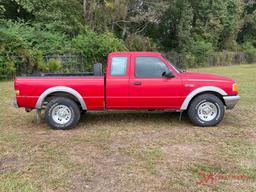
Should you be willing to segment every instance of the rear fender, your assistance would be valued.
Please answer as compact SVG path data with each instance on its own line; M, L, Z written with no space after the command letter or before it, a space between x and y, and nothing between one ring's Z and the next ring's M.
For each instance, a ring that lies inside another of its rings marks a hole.
M71 88L63 86L55 86L57 87L52 87L44 91L40 96L37 101L36 105L36 109L41 109L44 101L45 101L46 97L51 94L57 92L63 92L73 95L79 102L80 103L83 110L87 110L86 104L85 103L81 95L75 90Z

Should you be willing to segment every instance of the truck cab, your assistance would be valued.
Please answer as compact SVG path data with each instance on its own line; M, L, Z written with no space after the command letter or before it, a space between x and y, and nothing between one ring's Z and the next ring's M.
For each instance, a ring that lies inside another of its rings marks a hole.
M109 55L106 73L106 108L109 109L167 109L178 110L182 103L182 96L184 91L182 88L182 80L179 76L179 71L167 62L159 53L143 52L130 52L126 53L113 53Z

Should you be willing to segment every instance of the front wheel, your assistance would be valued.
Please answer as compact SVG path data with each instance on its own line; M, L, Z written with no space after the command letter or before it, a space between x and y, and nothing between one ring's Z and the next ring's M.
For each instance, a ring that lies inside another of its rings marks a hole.
M52 99L48 104L46 108L45 114L45 118L49 126L53 128L54 129L59 129L63 130L70 129L76 126L80 119L80 111L78 106L74 101L67 98L61 97L57 97L59 98Z
M193 99L189 107L188 111L188 115L192 123L195 125L203 127L208 127L215 126L221 122L224 116L224 111L225 111L223 102L216 96L211 94L202 94L204 95L200 95Z

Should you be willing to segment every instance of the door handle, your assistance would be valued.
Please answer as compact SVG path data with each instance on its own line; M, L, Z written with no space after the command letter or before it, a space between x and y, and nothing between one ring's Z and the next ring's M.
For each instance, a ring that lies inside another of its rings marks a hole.
M143 84L140 82L134 82L133 84L138 86L139 85Z

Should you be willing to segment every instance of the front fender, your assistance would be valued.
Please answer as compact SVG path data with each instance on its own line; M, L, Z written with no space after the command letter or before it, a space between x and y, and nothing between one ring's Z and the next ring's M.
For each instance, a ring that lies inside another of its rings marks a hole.
M208 92L214 92L218 93L223 96L226 96L227 94L223 89L213 86L204 86L199 88L198 88L194 90L187 96L182 105L180 109L181 111L186 110L187 110L189 104L192 99L197 95L201 93Z

